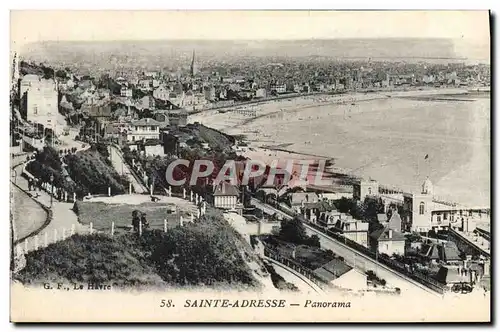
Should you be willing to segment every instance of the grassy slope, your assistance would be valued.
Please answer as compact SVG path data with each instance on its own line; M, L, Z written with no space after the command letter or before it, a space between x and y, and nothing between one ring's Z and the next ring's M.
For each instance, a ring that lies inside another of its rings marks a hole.
M163 229L163 220L167 219L169 229L179 224L179 215L168 213L168 205L150 202L142 203L137 205L119 204L107 204L103 202L93 202L77 201L76 206L79 222L88 225L92 221L94 229L101 230L110 230L113 221L116 228L126 228L132 224L132 211L138 210L147 214L147 219L152 228ZM188 222L189 216L183 213L184 221Z
M247 243L217 214L208 216L198 223L175 228L166 233L156 230L144 233L142 237L130 233L118 235L112 238L105 235L77 235L37 251L28 253L26 268L19 272L15 277L24 283L37 284L50 281L65 282L92 282L112 284L116 287L142 286L146 287L193 286L210 285L214 287L231 284L231 287L244 288L261 286L253 276L246 262L254 260L253 254Z
M125 193L125 187L120 181L120 176L97 150L89 150L77 153L68 157L68 171L71 177L83 190L82 194L87 194L90 188L92 189L92 194L106 194L108 190L108 186L110 186L113 193Z

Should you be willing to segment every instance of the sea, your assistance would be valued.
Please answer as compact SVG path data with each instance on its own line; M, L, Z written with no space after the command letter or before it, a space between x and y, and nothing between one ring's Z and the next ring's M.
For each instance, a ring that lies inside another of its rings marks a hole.
M283 116L271 115L257 118L237 127L238 131L245 132L253 143L278 144L290 151L332 157L336 166L354 175L377 180L382 184L398 187L406 191L419 191L424 180L429 177L434 186L434 193L438 198L470 206L490 207L490 150L491 146L490 121L490 94L475 93L470 95L440 96L421 98L406 98L396 97L340 104L323 105L285 112Z

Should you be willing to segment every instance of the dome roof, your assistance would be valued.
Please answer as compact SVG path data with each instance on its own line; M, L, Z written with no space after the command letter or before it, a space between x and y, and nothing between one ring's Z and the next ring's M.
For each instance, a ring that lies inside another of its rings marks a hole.
M427 177L425 181L423 182L422 187L422 194L432 194L433 192L433 185L429 178Z

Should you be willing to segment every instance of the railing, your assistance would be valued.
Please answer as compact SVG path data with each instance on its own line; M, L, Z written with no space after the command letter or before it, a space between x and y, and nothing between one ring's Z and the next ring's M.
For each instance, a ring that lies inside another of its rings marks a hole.
M490 254L491 253L487 252L468 238L462 234L456 231L451 227L449 227L449 234L463 240L466 243L471 247L477 252L478 252L486 257L490 258Z
M121 149L117 144L113 143L109 145L113 148L117 149L117 153L122 160L122 162L126 164L128 166L131 175L140 186L143 186L143 188L136 188L140 190L142 190L141 189L147 193L149 191L147 187L147 183L146 185L143 180L140 176L135 169L135 167L129 164L129 163L125 158Z
M335 233L325 228L311 222L299 214L287 208L284 208L281 204L276 208L286 214L290 214L309 226L321 232L353 249L374 260L381 263L391 269L441 294L447 289L446 285L441 283L436 280L417 271L410 272L406 268L404 264L391 259L385 256L379 255L360 244L337 233Z

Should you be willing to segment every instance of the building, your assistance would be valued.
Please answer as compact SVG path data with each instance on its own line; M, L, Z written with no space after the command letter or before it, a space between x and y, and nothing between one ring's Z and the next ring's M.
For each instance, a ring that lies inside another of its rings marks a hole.
M152 80L148 79L141 79L143 80L139 80L137 86L140 90L145 91L150 91L152 86Z
M423 244L419 254L421 257L429 261L448 263L459 262L463 260L460 257L460 252L456 244L452 241L447 241L443 243L429 243Z
M123 131L121 125L116 123L108 123L104 128L104 138L113 139L117 139L121 137Z
M164 150L164 148L162 144L163 143L158 140L151 140L140 145L142 150L146 156L161 156L165 155Z
M122 86L120 90L120 96L123 97L132 98L133 94L133 93L132 89L128 88L129 87Z
M463 266L461 265L453 265L449 264L445 265L442 265L436 275L436 279L442 283L448 286L452 286L458 283L467 283L485 286L484 280L486 281L486 285L490 284L490 278L489 263L485 262L481 263L470 261L465 261Z
M313 271L315 275L325 282L347 290L362 290L367 288L367 276L354 269L339 259L336 258Z
M127 133L127 142L134 142L138 141L154 139L159 140L159 129L161 124L154 119L146 118L140 120L132 121L129 126Z
M290 197L290 204L293 210L300 213L302 208L303 208L305 203L315 203L319 202L319 198L317 194L313 192L299 192L295 193L292 193Z
M401 232L402 230L402 220L397 210L398 209L393 209L391 216L388 221L388 226L389 228L398 232Z
M157 78L158 74L157 72L153 71L144 71L143 74L146 77L153 78Z
M216 100L216 90L214 86L207 86L206 88L205 86L203 90L204 94L204 98L208 101L212 102Z
M239 193L238 189L234 186L225 182L223 182L216 186L215 186L213 194L214 206L221 209L236 209L238 202Z
M20 108L20 113L26 120L35 124L39 124L51 129L55 132L57 131L57 121L59 106L57 82L51 79L47 80L35 75L25 75L19 84Z
M167 112L169 121L169 124L172 126L181 127L185 127L187 124L187 120L188 114L186 110L184 109L179 109L177 110L170 110Z
M256 90L255 95L256 98L265 98L267 97L267 93L266 89L262 88L260 88Z
M169 95L171 91L164 86L162 86L164 85L160 86L156 89L153 92L153 97L161 100L166 101L169 99Z
M431 220L432 209L433 193L433 189L432 182L427 178L422 185L422 191L418 194L404 194L403 199L404 197L403 209L409 212L404 223L411 225L411 231L420 232L427 232L432 229Z
M165 128L169 126L169 118L167 112L169 111L157 111L155 112L154 113L154 119L159 122L161 123L160 128Z
M137 108L141 110L144 109L148 109L150 110L155 109L155 100L152 96L148 95L146 95L137 101L136 106Z
M365 181L366 180L361 180L356 183L353 184L353 198L360 201L364 201L364 199L368 196L377 196L379 193L379 185L377 181L373 180Z
M82 105L82 106L81 110L87 113L89 117L101 123L109 122L112 118L112 114L111 105L107 104L108 105Z
M368 233L369 223L363 222L359 220L354 219L349 216L341 221L340 228L344 236L349 239L368 248L369 244L368 237Z
M281 94L286 93L287 89L287 85L285 84L273 84L270 89L271 91L275 91L276 93Z
M319 198L322 200L325 200L329 202L330 203L332 203L342 198L351 199L353 196L352 192L337 192L335 193L323 193L319 194Z
M377 251L381 254L386 254L391 257L394 254L401 255L405 255L405 238L402 234L387 227L381 228L375 231L370 234L370 246L373 251Z

